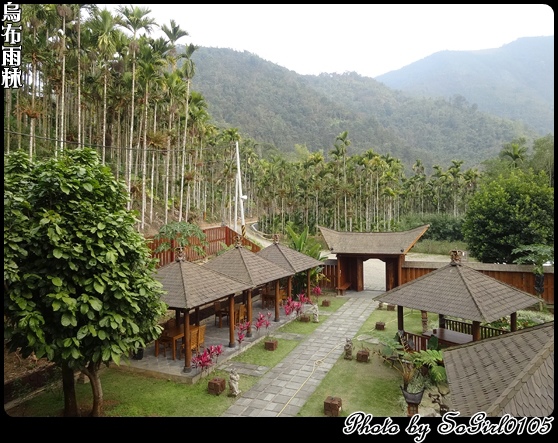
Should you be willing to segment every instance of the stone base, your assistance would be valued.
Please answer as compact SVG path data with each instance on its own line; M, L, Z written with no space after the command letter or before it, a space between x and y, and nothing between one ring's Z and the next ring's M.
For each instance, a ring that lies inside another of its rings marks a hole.
M391 304L388 304L387 306L387 310L390 311L395 311L395 305Z
M324 307L329 307L330 305L330 300L323 300L321 306Z
M220 377L216 377L214 378L208 382L208 391L210 394L217 395L221 394L225 389L226 387L226 380Z
M304 314L299 316L299 320L303 322L310 322L310 316L306 314Z
M324 402L324 414L327 416L337 417L342 408L342 402L341 398L337 397L328 396Z
M376 322L375 327L376 330L384 330L385 328L385 322Z

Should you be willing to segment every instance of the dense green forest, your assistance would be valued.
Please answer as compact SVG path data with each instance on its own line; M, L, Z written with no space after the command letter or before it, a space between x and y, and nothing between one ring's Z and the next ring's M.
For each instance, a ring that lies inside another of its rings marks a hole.
M540 136L522 124L484 114L462 100L414 99L357 75L302 77L250 54L179 45L187 30L173 22L159 25L150 18L148 7L121 6L117 15L90 5L22 4L21 87L4 89L4 154L22 149L32 158L48 158L80 146L92 146L117 178L125 182L130 199L127 207L138 211L137 229L150 236L171 221L234 223L237 212L237 145L239 150L241 183L246 216L260 218L262 230L283 233L288 221L316 229L317 225L352 231L383 231L407 228L408 220L423 221L433 214L459 220L483 176L512 166L546 171L553 187L553 135ZM228 106L202 89L202 79L223 91L228 90ZM203 55L223 67L208 72L201 68ZM167 37L154 39L148 35L158 25ZM231 125L226 113L237 115L239 124ZM383 109L382 113L367 112L372 108ZM367 91L370 84L377 92Z
M201 47L193 55L197 73L192 83L206 97L212 117L221 125L241 128L243 133L257 140L264 157L274 147L287 154L292 154L296 145L303 145L311 152L322 151L327 153L333 139L341 132L347 130L351 135L352 143L349 154L361 154L369 149L401 159L406 171L410 171L413 163L420 157L430 173L435 163L448 164L453 160L464 160L464 167L478 167L482 161L498 154L504 143L519 137L526 137L529 142L552 131L539 132L525 123L534 119L547 126L549 114L553 121L553 107L547 101L541 102L538 95L530 92L535 88L531 84L537 82L546 85L548 74L553 68L542 71L526 60L524 70L530 69L531 77L516 76L498 66L490 67L487 61L480 71L478 64L463 55L459 65L461 75L444 76L444 84L451 83L452 78L456 79L456 91L443 96L417 97L390 88L374 79L352 73L303 76L262 59L254 54L226 49ZM488 114L478 103L467 98L473 95L470 90L474 90L486 100L506 99L505 106L514 108L514 121L496 113ZM519 51L506 56L511 62L508 69L515 66L523 53ZM460 87L463 78L473 78L466 91ZM441 71L438 63L432 63L432 68L436 73ZM500 87L485 89L497 80ZM437 90L430 83L425 86L430 91Z

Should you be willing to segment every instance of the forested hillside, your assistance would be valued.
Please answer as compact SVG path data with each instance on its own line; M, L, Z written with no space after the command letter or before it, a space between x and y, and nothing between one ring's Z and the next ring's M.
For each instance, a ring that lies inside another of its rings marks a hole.
M554 132L554 36L546 37L528 37L519 39L500 48L475 51L442 51L411 64L401 69L381 75L375 79L389 87L414 96L437 97L448 99L459 95L469 103L477 105L479 110L503 117L524 122L534 128L541 136Z
M331 150L334 138L341 131L348 130L352 143L349 154L362 153L369 149L399 157L407 168L419 158L429 167L437 163L447 164L453 160L463 160L466 166L476 166L481 162L496 155L507 141L523 136L531 141L538 135L536 130L520 121L513 121L482 112L477 104L456 93L448 98L425 98L411 96L387 87L376 80L353 73L303 76L262 59L255 54L225 49L201 47L191 56L196 66L196 74L192 81L193 88L201 92L205 98L212 116L218 124L238 128L244 134L258 141L263 154L276 148L283 153L293 152L296 144L306 146L311 152ZM519 100L516 107L522 107Z

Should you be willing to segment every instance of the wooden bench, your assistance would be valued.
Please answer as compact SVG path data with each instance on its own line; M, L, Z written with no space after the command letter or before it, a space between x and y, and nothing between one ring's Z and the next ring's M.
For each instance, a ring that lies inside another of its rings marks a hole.
M337 295L344 295L344 291L348 289L349 288L351 284L350 282L347 282L343 284L337 287L336 286L337 291Z

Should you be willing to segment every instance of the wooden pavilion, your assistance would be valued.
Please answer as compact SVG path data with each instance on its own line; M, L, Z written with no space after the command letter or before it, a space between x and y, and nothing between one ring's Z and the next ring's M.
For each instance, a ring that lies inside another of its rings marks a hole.
M236 280L205 266L187 261L181 248L178 248L176 261L159 268L154 276L162 285L166 293L161 297L171 310L176 310L176 326L182 328L183 338L185 349L185 363L184 372L191 371L191 363L192 355L190 339L190 313L194 310L194 317L199 326L199 311L200 307L210 304L228 295L233 301L235 294L239 294L243 291L251 288L250 284Z
M337 288L339 292L349 289L359 292L364 290L364 272L363 263L369 259L378 259L385 262L386 276L386 291L402 284L401 271L407 253L428 229L430 225L424 225L408 231L396 232L373 232L369 233L357 232L344 232L336 231L323 227L319 228L329 250L336 255L337 259Z
M252 319L252 291L260 286L271 282L275 283L276 293L279 294L280 279L288 277L295 273L291 270L287 270L273 263L244 247L237 241L234 248L228 250L210 260L202 266L221 273L248 286L244 291L247 310L247 318ZM234 322L229 321L229 332L230 338L229 347L235 347L234 328ZM277 295L275 305L275 321L279 321L280 314L279 307L279 299ZM228 295L229 308L229 312L234 312L234 295ZM251 336L251 323L246 335Z
M309 299L311 288L311 270L324 264L323 262L286 246L280 244L277 235L275 235L273 243L265 248L256 253L260 256L292 273L288 278L287 291L288 296L292 295L292 278L297 274L306 271L306 295ZM276 296L275 303L280 302Z
M461 263L459 251L453 251L449 264L386 292L376 299L380 302L398 306L398 329L406 342L415 350L426 349L428 337L435 335L441 340L446 340L448 345L459 344L469 341L477 341L504 332L500 330L481 325L499 320L509 315L511 331L517 331L517 311L536 305L540 300L536 297L475 270ZM438 314L439 318L437 329L419 336L404 331L403 308L418 309L424 314L429 312ZM472 321L471 323L447 319L444 316L449 316Z

